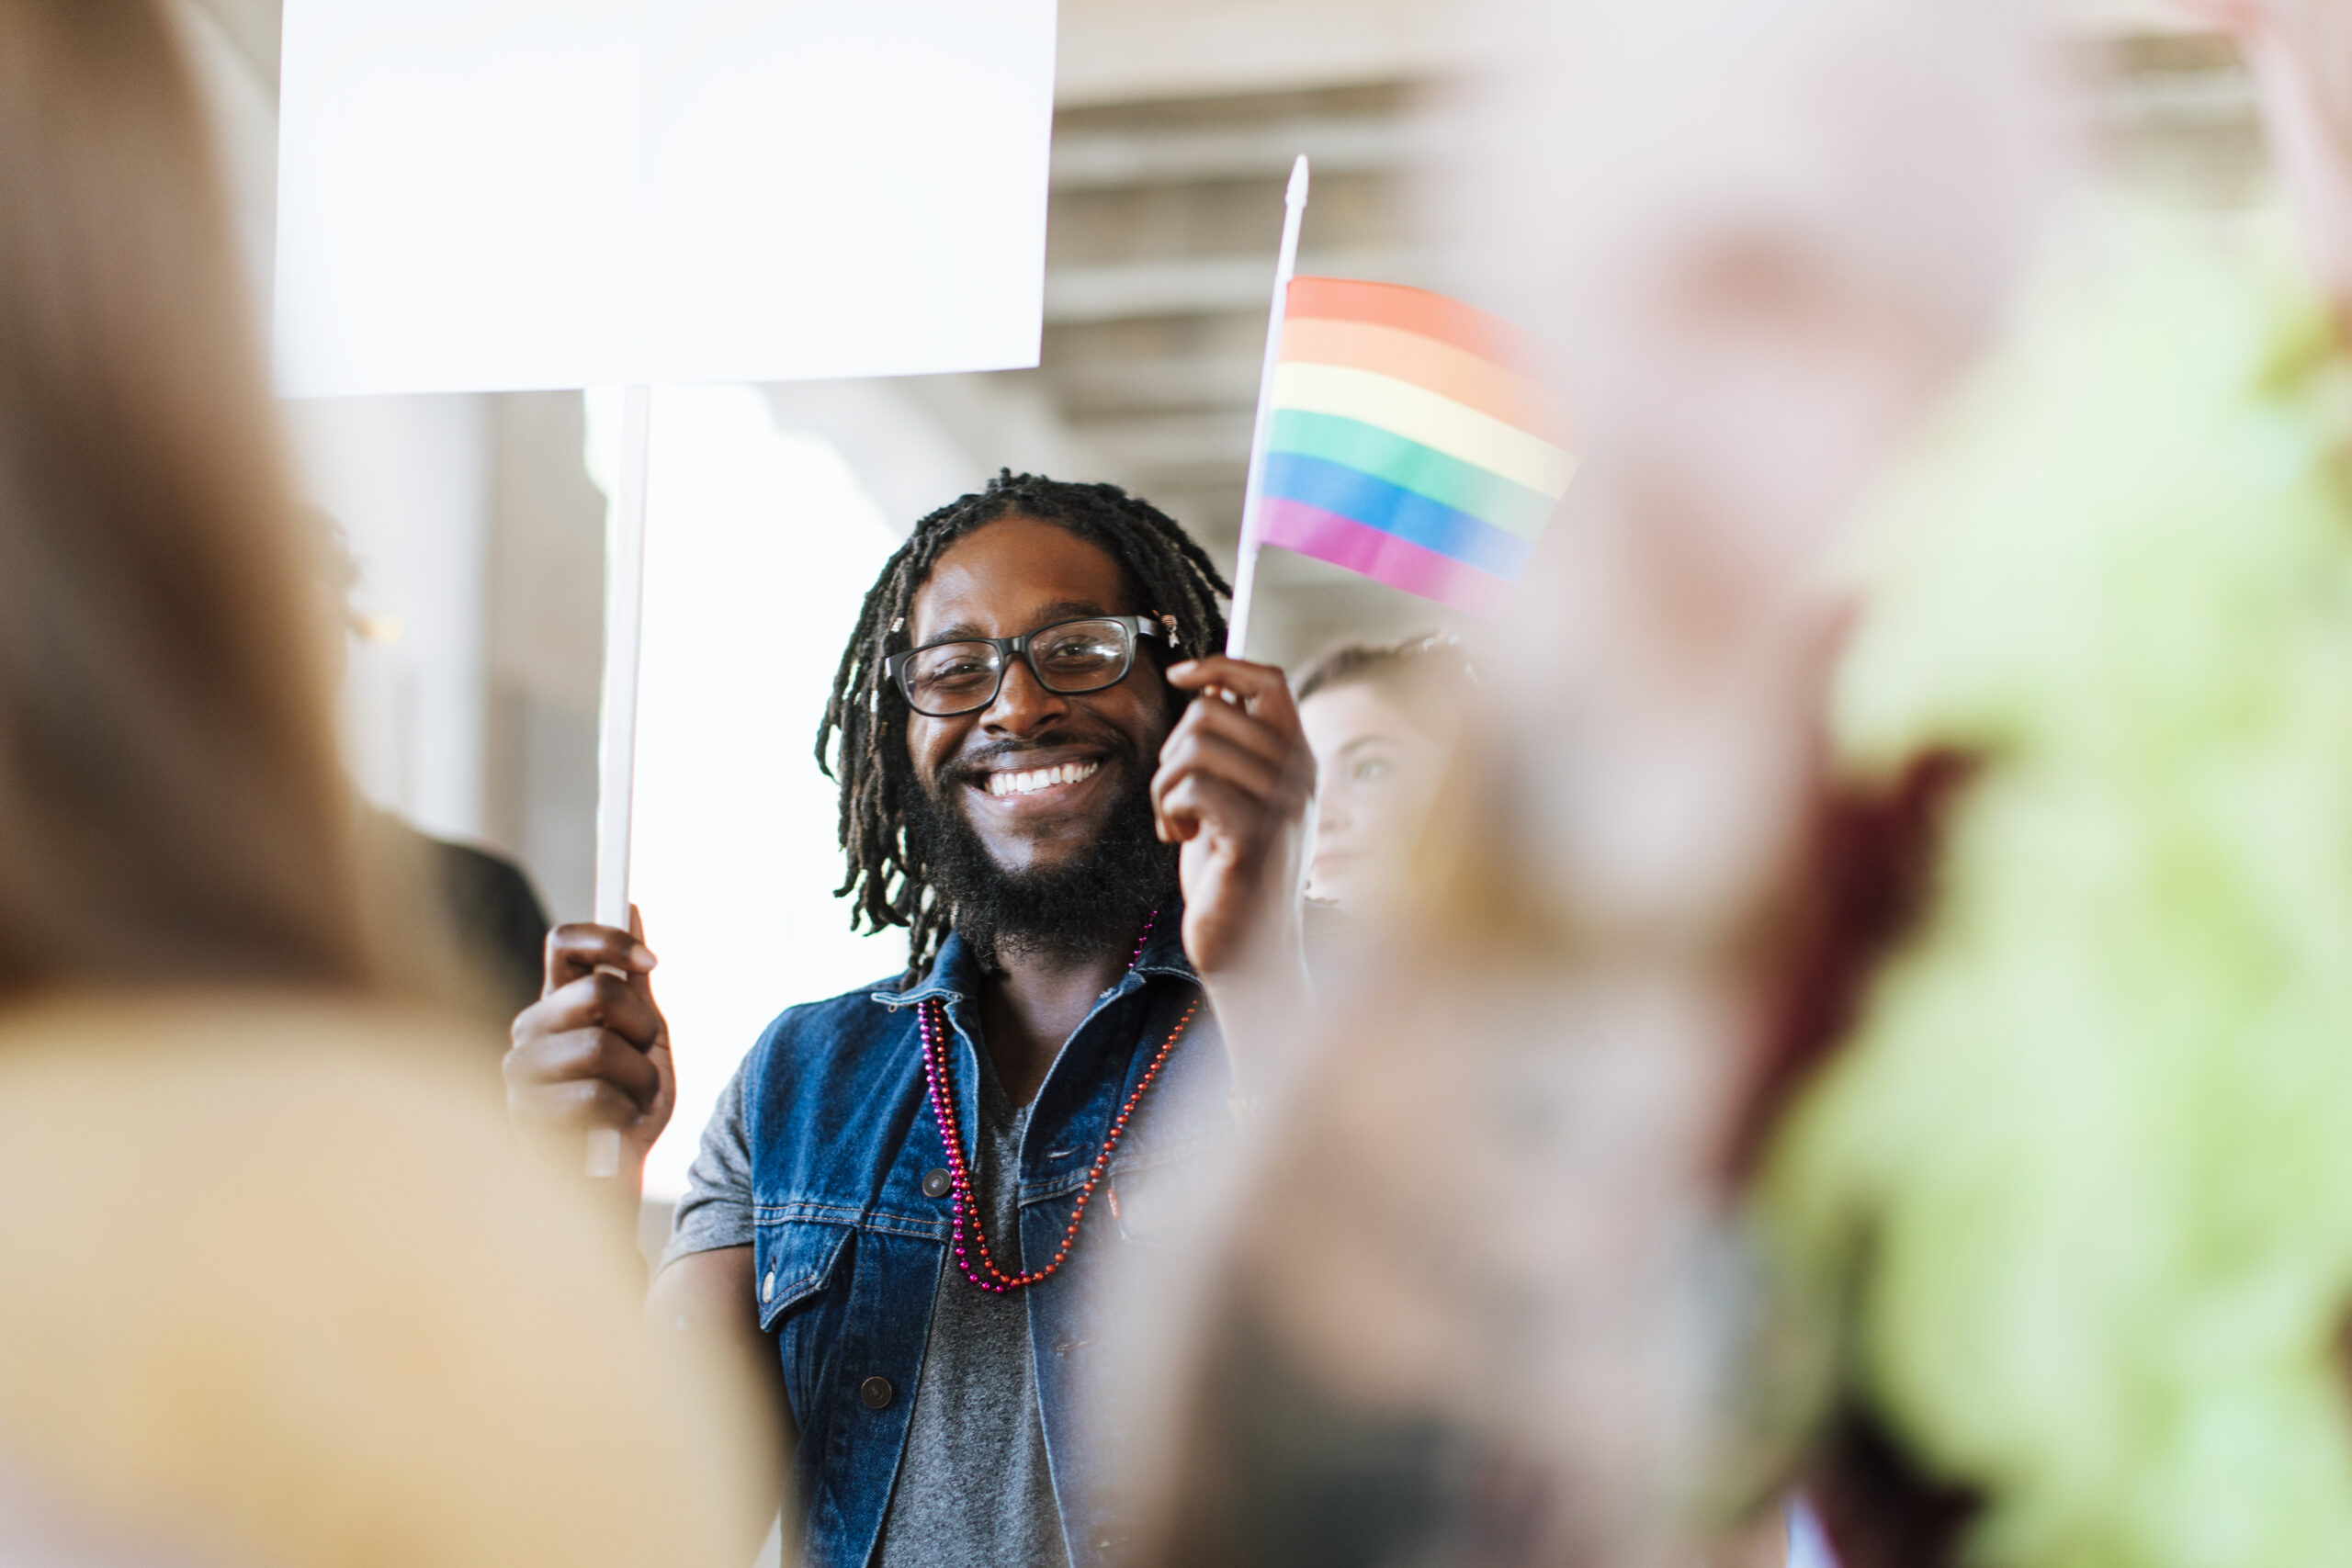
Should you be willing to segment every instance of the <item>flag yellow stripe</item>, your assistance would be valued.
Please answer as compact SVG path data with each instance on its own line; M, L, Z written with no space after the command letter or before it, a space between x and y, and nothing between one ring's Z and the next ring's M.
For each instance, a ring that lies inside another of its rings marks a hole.
M1565 492L1576 465L1568 452L1480 411L1391 377L1351 367L1286 362L1277 368L1272 397L1273 408L1332 415L1374 425L1555 499Z

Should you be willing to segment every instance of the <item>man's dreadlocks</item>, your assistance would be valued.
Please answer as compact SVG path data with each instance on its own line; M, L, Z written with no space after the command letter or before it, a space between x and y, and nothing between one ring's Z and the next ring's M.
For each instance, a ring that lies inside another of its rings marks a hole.
M1001 517L1023 516L1051 524L1104 550L1120 567L1142 613L1174 619L1175 657L1188 660L1223 651L1227 627L1216 598L1232 592L1205 553L1171 517L1113 484L1064 482L1004 469L979 492L968 494L924 517L888 563L868 594L839 668L815 746L820 766L841 783L839 839L847 859L847 875L836 896L853 896L852 930L910 929L909 983L926 970L951 926L952 914L936 897L923 855L907 829L906 803L915 782L906 743L907 705L883 677L886 658L910 646L911 601L941 555L958 540ZM831 752L838 733L838 774Z

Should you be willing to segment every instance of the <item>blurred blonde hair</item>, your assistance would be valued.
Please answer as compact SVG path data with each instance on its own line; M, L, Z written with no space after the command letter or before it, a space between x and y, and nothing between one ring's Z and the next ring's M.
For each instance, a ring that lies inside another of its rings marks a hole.
M579 1183L536 1179L433 1015L385 1007L368 931L404 936L400 987L413 991L414 941L363 878L328 715L326 575L288 497L206 133L161 0L0 0L0 1254L14 1265L0 1309L0 1471L101 1546L279 1568L720 1568L776 1461L732 1387L642 1332L639 1265Z
M555 1183L514 1156L506 1126L454 1061L423 1052L413 1017L251 997L226 1004L106 1000L15 1010L0 1021L0 1252L13 1266L0 1312L0 1478L19 1477L59 1524L198 1563L315 1568L734 1568L737 1532L781 1463L734 1380L676 1337L649 1335L640 1319L641 1269L576 1179Z
M293 513L207 131L168 21L150 0L0 0L0 987L209 982L356 983L367 977L357 887L320 644L303 600L314 578Z

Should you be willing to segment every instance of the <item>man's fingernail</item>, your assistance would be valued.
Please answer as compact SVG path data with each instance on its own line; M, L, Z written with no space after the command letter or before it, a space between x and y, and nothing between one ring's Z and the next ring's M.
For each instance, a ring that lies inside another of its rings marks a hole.
M634 945L630 955L632 963L640 969L650 970L658 965L660 960L650 950L642 943Z

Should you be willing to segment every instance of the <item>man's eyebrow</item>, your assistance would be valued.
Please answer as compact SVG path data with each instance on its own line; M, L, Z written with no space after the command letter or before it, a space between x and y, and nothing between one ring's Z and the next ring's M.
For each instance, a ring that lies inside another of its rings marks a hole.
M1058 601L1042 607L1029 630L1035 631L1065 620L1104 616L1114 613L1091 601ZM969 621L960 621L926 634L922 639L924 645L944 641L985 637L988 634Z
M1102 616L1112 614L1098 604L1089 601L1059 601L1041 608L1035 626L1041 628L1067 619Z

